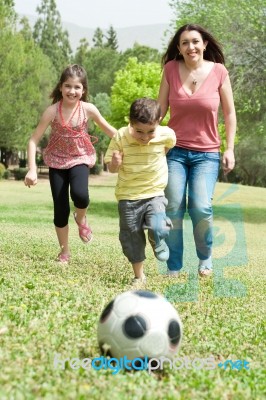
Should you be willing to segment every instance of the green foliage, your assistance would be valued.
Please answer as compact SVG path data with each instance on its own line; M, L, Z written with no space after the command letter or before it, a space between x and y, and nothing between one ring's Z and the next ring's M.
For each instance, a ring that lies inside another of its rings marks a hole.
M19 167L21 168L25 168L27 164L27 159L23 158L21 159L20 157L19 162Z
M109 48L116 51L118 48L118 41L116 32L113 27L114 26L110 26L110 27L107 32L106 39L105 47Z
M111 123L116 127L121 127L128 123L128 116L131 103L138 98L144 97L157 98L160 84L161 74L160 64L154 63L139 63L137 58L130 58L127 63L124 69L119 70L116 75L114 84L112 88L111 101L111 108L112 112L111 117Z
M71 54L71 50L68 37L68 32L63 30L60 14L57 10L55 0L42 0L41 5L37 7L37 11L40 16L34 26L33 36L36 42L41 48L46 55L50 58L57 71L62 71L69 62Z
M84 66L88 74L89 86L89 91L92 96L95 96L100 93L105 93L110 95L111 87L113 84L115 72L120 68L121 62L120 53L117 52L118 45L115 31L112 26L110 28L105 36L100 28L97 28L92 39L94 47L90 48L88 41L86 39L82 39L74 57L74 61Z
M6 168L4 164L0 163L0 181L4 176L4 174L6 170Z
M53 75L54 70L48 58L44 56L40 48L31 39L25 40L23 34L13 32L9 30L0 31L0 58L1 62L0 77L1 86L0 95L1 108L0 109L0 146L10 149L20 149L24 150L29 137L35 127L42 108L47 104L48 93L51 92ZM7 97L8 92L8 101L6 101Z
M137 44L134 45L133 49L128 49L123 53L119 53L112 47L103 42L94 45L94 48L90 49L88 41L86 39L82 39L75 55L74 61L84 66L88 74L90 94L94 97L99 93L105 93L109 95L111 94L111 88L113 85L115 77L115 73L125 67L129 59L133 57L137 58L138 62L148 63L149 62L160 63L161 54L156 49L152 49L146 46L142 46Z
M14 168L13 172L15 180L24 180L25 177L28 171L28 169L26 168Z
M95 175L100 175L103 169L103 166L100 164L96 163L90 170L90 174Z
M22 17L20 21L19 21L21 26L20 33L23 37L25 40L25 41L29 40L30 42L33 38L33 36L30 24L29 25L29 21L26 17Z
M14 25L15 21L15 13L13 8L14 6L14 1L12 0L1 0L0 3L0 31L8 27L12 27Z
M115 73L119 68L119 64L120 58L119 53L109 48L93 48L88 51L84 57L83 65L86 70L88 75L89 91L92 96L94 96L98 93L106 93L110 96L111 87L114 81L114 77Z
M3 174L3 178L7 180L10 179L11 175L12 177L12 172L8 169L6 169Z
M93 124L92 131L91 131L93 135L97 136L98 140L94 145L97 153L97 158L100 163L102 162L103 155L104 155L106 151L110 141L110 138L103 132L100 129L97 125ZM98 93L92 100L93 104L97 107L106 120L110 120L109 119L111 115L110 102L110 97L105 93Z
M126 51L121 54L121 67L124 67L126 63L127 63L129 58L137 58L138 62L147 63L147 62L151 62L160 63L161 61L161 56L160 52L156 49L151 48L147 46L141 45L137 43L135 43L133 47L126 50Z
M75 54L74 61L75 59L75 63L76 63L83 66L85 65L86 57L88 56L89 48L89 42L87 41L88 40L84 38L80 40L79 45Z
M111 49L115 51L118 49L118 45L117 34L112 25L111 25L107 31L106 35L104 34L102 29L98 27L96 29L93 36L92 40L94 47L94 48L99 49L107 48Z
M95 48L103 48L104 46L104 35L102 29L98 27L95 31L92 40Z
M231 178L229 174L229 181L236 181L246 185L266 187L266 173L265 175L266 167L266 135L259 138L253 135L249 137L247 136L243 138L236 148L236 166Z
M219 135L221 139L221 144L220 151L223 153L225 151L226 147L226 136L225 125L224 123L220 123L219 125L218 123L218 129ZM239 141L239 139L238 135L236 135L235 139L235 143L236 145Z

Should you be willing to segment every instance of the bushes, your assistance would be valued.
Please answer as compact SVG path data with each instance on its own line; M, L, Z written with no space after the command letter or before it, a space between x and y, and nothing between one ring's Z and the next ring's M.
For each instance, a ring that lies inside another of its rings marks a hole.
M4 174L6 169L4 164L0 163L0 181L4 176Z
M10 179L11 175L11 171L8 169L6 169L5 165L1 163L0 164L0 180L2 179L6 179L6 180Z
M12 171L8 169L3 165L5 164L0 163L0 180L3 179L3 178L8 180L12 176L12 172L13 173L15 180L24 180L25 176L27 173L28 169L26 168L16 168Z
M14 168L12 171L8 169L6 169L4 165L0 163L0 180L4 178L5 179L11 179L9 178L13 175L15 180L24 180L25 177L28 171L28 168L20 168L22 167ZM90 173L94 175L100 175L103 169L102 165L100 164L96 164L90 169Z
M21 159L20 157L19 162L19 167L22 168L26 168L27 162L27 160L25 159Z
M95 164L90 170L90 174L96 175L100 175L103 169L103 166L100 164Z
M3 178L7 180L10 179L10 178L12 174L10 170L8 169L7 169L4 171Z
M24 180L25 177L28 171L28 169L26 168L15 168L13 171L14 176L15 180Z

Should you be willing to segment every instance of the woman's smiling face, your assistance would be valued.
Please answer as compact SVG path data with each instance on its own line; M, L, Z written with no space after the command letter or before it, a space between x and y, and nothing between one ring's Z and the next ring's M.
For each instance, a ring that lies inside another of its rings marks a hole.
M199 58L203 58L203 53L206 47L208 42L207 41L203 41L203 39L201 35L198 31L193 30L191 31L184 31L180 36L180 40L178 49L184 58L185 61L198 61Z

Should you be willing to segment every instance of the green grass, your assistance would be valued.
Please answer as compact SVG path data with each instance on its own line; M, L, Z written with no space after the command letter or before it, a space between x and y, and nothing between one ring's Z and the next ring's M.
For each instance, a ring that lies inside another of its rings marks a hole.
M265 205L266 189L218 184L214 198L215 217L215 240L214 253L216 270L213 278L199 281L195 273L196 261L189 219L186 223L186 247L184 271L178 280L170 282L159 273L157 263L148 247L145 268L148 281L148 289L168 296L180 314L184 327L184 334L179 357L206 358L213 355L216 361L244 359L250 361L250 370L191 370L183 369L175 371L168 368L161 372L150 375L146 372L112 374L112 371L74 370L68 366L65 370L55 369L53 364L55 353L59 353L62 358L93 358L99 355L96 335L98 318L104 306L117 294L126 290L132 276L131 268L121 251L118 234L117 204L114 195L115 175L105 174L101 177L92 177L90 184L91 205L88 216L94 232L94 240L89 246L83 245L78 237L75 222L70 219L70 237L72 256L70 265L58 265L54 260L58 252L58 246L52 222L52 203L48 180L41 180L36 187L28 189L19 181L0 181L0 399L7 399L114 399L170 400L174 399L191 400L211 399L224 400L262 399L265 388L265 290L265 265L266 247L265 238L266 212Z

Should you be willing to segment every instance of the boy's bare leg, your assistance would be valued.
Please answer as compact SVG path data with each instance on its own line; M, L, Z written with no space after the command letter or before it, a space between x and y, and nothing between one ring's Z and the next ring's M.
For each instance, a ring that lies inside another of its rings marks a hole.
M143 278L145 276L143 270L143 264L145 263L141 262L137 262L139 263L133 263L132 265L134 273L136 278Z

